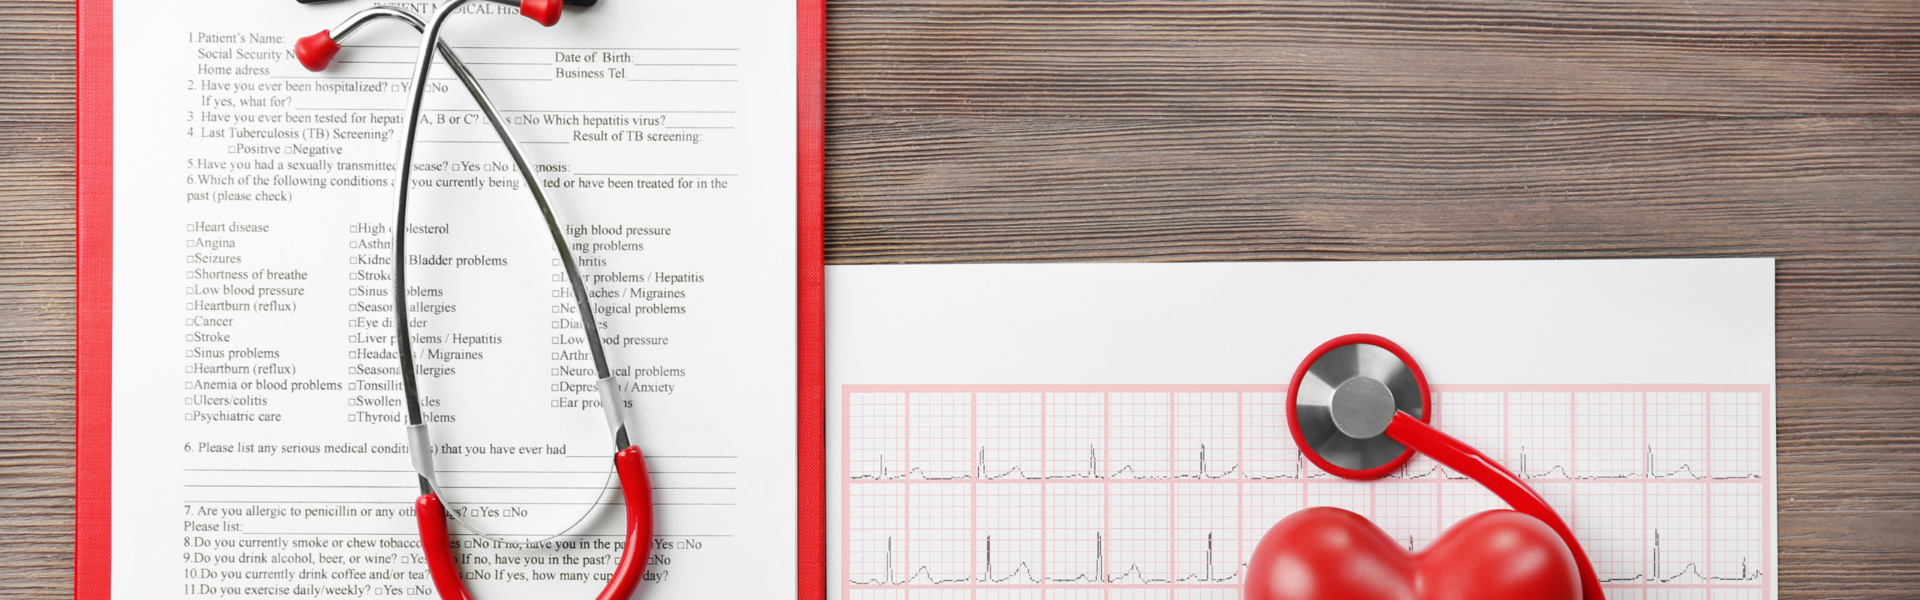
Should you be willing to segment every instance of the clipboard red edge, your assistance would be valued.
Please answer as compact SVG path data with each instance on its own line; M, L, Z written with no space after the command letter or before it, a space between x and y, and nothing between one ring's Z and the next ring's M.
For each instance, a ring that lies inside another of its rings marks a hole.
M76 599L108 599L111 591L111 527L112 242L113 91L112 10L111 0L81 0L76 7L76 252L76 478L75 501L74 592Z
M798 124L798 259L798 384L797 546L797 597L803 600L824 600L826 596L825 417L824 345L824 213L823 209L824 131L825 0L798 0L797 32Z
M77 600L107 600L111 594L112 313L113 153L113 29L111 0L80 0L76 6L76 397L76 451L74 595ZM824 0L797 0L798 83L798 335L797 596L803 600L826 598L824 406L824 217L823 204L825 21Z

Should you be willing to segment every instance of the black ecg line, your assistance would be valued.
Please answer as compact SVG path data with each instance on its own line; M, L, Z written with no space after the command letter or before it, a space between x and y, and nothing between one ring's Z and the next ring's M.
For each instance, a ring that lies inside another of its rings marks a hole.
M1101 459L1095 446L1088 444L1085 468L1075 472L1037 476L1028 474L1023 465L1017 464L998 470L989 470L988 448L982 446L976 450L970 473L951 475L931 475L919 466L908 467L905 472L889 472L884 454L878 455L876 473L850 475L848 479L860 481L924 480L928 481L1075 480L1290 480L1328 478L1332 475L1319 472L1308 472L1303 454L1296 451L1292 472L1273 475L1257 475L1244 471L1237 462L1216 473L1211 471L1206 444L1198 445L1194 471L1158 476L1140 475L1132 464L1125 464L1109 473L1100 470ZM1573 476L1564 465L1550 464L1536 470L1526 446L1521 446L1514 474L1523 479L1604 480L1653 479L1719 480L1755 480L1763 478L1755 473L1724 476L1709 476L1696 473L1688 462L1668 471L1655 471L1655 448L1647 444L1642 453L1642 470L1632 472ZM1413 473L1399 471L1385 476L1390 479L1432 479L1465 480L1469 479L1435 463L1424 471Z
M1204 556L1201 572L1181 576L1170 580L1164 577L1148 577L1139 564L1131 564L1118 575L1111 575L1107 567L1106 544L1103 534L1096 533L1093 541L1094 559L1091 572L1058 577L1038 577L1027 562L1020 561L1004 574L997 573L992 536L984 537L984 572L978 577L970 575L953 578L937 578L928 566L919 566L903 579L895 572L894 537L886 537L883 557L886 567L879 578L847 580L850 585L877 586L926 584L941 585L966 584L1005 584L1018 578L1029 584L1118 583L1166 584L1173 583L1229 583L1238 581L1247 564L1239 563L1231 573L1216 574L1213 533L1209 532L1206 537Z

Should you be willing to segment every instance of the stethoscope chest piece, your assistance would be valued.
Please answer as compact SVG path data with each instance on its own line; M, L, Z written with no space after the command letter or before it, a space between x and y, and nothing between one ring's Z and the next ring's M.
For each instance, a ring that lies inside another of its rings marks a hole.
M1564 542L1569 561L1578 573L1580 593L1573 598L1604 600L1597 573L1565 520L1527 483L1480 451L1430 426L1433 409L1430 389L1418 364L1396 343L1374 334L1353 334L1335 338L1311 351L1295 372L1289 388L1286 409L1289 430L1302 456L1328 473L1347 479L1378 478L1394 472L1418 450L1452 473L1480 483L1514 509L1540 521ZM1248 597L1276 598L1256 594L1275 580L1248 578ZM1446 597L1478 597L1476 590L1458 590L1440 594ZM1281 586L1272 589L1307 590L1318 589ZM1325 597L1325 592L1311 592L1306 597ZM1259 548L1271 547L1264 537Z
M1384 434L1396 411L1427 422L1430 409L1427 385L1416 363L1396 344L1378 336L1359 334L1339 337L1317 348L1294 374L1286 408L1291 431L1302 454L1324 470L1348 478L1375 478L1389 473L1408 460L1413 452Z

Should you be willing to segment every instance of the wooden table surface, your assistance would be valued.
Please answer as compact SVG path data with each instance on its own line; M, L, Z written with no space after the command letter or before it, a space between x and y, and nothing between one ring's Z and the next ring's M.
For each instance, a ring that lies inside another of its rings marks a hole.
M1912 0L1459 2L1144 2L858 0L830 6L827 132L827 255L832 263L1718 257L1776 257L1780 588L1784 597L1920 597L1920 3ZM72 5L38 0L0 1L0 463L0 595L34 598L70 598L74 275Z

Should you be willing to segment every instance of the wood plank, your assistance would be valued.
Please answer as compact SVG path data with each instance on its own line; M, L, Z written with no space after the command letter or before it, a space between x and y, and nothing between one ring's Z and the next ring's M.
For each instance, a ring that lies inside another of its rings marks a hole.
M1672 2L1151 2L907 1L840 2L830 6L829 114L880 112L898 115L1054 116L1068 119L1138 117L1236 121L1307 114L1359 117L1467 118L1516 116L1673 115L1913 114L1918 109L1912 75L1920 46L1920 5L1899 1L1779 3L1741 0Z
M72 4L0 0L0 124L0 209L0 536L10 541L0 556L0 595L25 598L71 598L73 479L73 158L74 93Z

